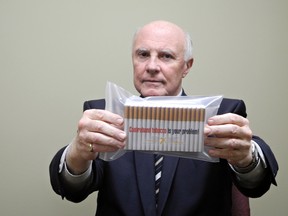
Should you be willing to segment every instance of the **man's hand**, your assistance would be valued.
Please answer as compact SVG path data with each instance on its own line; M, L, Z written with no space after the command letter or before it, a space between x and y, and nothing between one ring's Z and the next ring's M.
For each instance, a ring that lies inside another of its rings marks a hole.
M252 161L252 150L251 146L252 132L249 126L249 121L245 118L236 114L228 113L229 114L218 115L214 116L209 119L204 131L205 135L205 145L212 147L215 147L209 150L209 155L213 157L217 157L225 159L232 165L239 167L245 167L249 165Z
M105 110L92 109L90 110L86 110L83 115L78 124L77 136L76 137L71 144L68 150L66 157L66 162L69 170L74 174L79 174L85 172L88 168L90 164L90 161L96 158L99 152L108 152L115 151L119 149L124 148L125 144L126 135L123 129L124 121L122 117Z

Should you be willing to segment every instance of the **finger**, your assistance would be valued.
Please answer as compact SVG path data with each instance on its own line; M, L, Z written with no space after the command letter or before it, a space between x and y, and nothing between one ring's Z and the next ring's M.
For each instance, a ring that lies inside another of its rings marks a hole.
M205 136L228 137L226 138L238 138L246 140L251 140L252 138L252 132L249 126L243 126L241 127L237 125L233 124L225 124L223 125L218 125L206 126L204 132Z
M252 143L247 141L239 139L218 138L216 137L209 137L205 138L205 145L211 147L212 147L208 152L211 157L215 157L225 159L231 164L234 165L244 164L242 163L248 164L244 161L247 161L248 156L250 155L251 144Z
M78 139L80 143L87 144L91 144L89 143L109 146L115 148L121 148L124 146L124 142L126 138L126 134L122 131L109 125L108 126L108 128L111 127L111 130L107 129L109 130L101 132L90 131L86 129L83 129L78 131L77 139ZM105 122L104 125L107 125Z
M113 152L119 150L117 149L121 149L120 148L112 146L105 145L93 144L93 151L96 152Z
M206 146L212 147L220 149L238 150L247 151L249 150L251 144L248 141L239 139L231 138L224 138L212 137L208 137L206 138L205 138L204 142Z
M78 133L79 131L81 137L84 138L86 132L96 132L101 133L119 140L119 141L123 141L126 137L126 135L123 130L118 130L123 127L123 119L122 117L105 110L100 110L94 109L92 110L86 110L83 114L83 115L78 124Z
M213 157L225 159L230 163L232 164L236 163L236 161L242 160L243 156L244 157L242 152L238 150L222 149L210 149L208 152L211 157Z
M115 137L108 136L100 133L96 133L90 132L92 133L87 134L87 139L89 143L92 143L98 145L102 145L114 148L123 148L125 144L124 143L125 139L124 139L120 141L119 140L114 138Z
M225 113L227 114L217 115L216 115L208 119L208 125L217 125L230 124L234 124L240 126L250 125L248 119L245 118L239 115L232 113Z
M84 111L83 116L88 118L92 120L100 120L105 122L111 124L118 126L118 127L123 126L124 120L120 115L118 115L106 110L96 109L92 109Z
M122 142L126 139L126 134L124 131L117 128L114 125L108 124L105 122L97 120L91 120L93 121L88 121L86 125L88 131L90 132L99 133L104 135L118 140Z

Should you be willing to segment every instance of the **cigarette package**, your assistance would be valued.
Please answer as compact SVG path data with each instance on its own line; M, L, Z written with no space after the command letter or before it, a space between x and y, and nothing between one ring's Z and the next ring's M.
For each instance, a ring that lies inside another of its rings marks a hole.
M160 151L187 152L199 152L203 151L204 145L204 135L205 111L205 106L195 104L183 103L183 100L169 101L162 97L156 99L146 100L133 99L133 97L126 100L124 107L125 131L128 135L126 143L126 150L131 150L152 151L156 152Z
M109 111L124 117L124 129L127 135L126 144L125 149L119 149L114 152L101 152L98 157L105 161L110 161L115 160L121 157L127 152L132 150L141 151L149 153L159 153L166 155L206 161L211 162L219 162L219 158L210 157L208 153L210 147L204 145L204 127L208 119L212 116L216 115L223 97L222 95L208 96L195 95L191 96L164 96L140 97L132 94L114 83L107 82L106 88L105 109Z

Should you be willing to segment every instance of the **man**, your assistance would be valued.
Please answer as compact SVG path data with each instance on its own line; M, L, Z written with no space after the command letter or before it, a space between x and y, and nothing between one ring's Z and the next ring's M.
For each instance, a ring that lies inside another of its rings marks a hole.
M137 216L146 215L150 216L157 215L219 215L223 216L231 215L231 200L232 182L244 195L257 198L267 192L272 182L276 185L275 178L278 168L276 160L268 145L261 139L253 135L246 117L245 103L241 100L223 99L217 115L210 118L205 127L205 145L213 147L209 152L210 157L220 157L220 163L212 163L196 160L164 156L159 195L157 206L155 198L154 155L135 151L127 153L115 161L107 162L98 159L99 152L108 152L124 148L127 134L123 130L123 118L106 110L104 100L89 101L84 103L84 113L79 122L77 135L70 145L61 149L55 156L50 165L50 171L51 183L55 192L69 200L79 202L83 200L94 191L99 191L96 215L130 215ZM185 96L182 86L182 80L188 73L193 64L192 45L189 35L176 25L165 21L155 21L146 25L136 32L133 43L132 56L134 72L134 83L135 87L142 97L153 96Z

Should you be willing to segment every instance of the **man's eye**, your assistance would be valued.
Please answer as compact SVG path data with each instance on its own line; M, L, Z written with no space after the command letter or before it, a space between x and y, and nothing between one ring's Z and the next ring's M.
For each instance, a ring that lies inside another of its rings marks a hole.
M149 53L147 52L138 52L138 56L144 58L149 56Z
M161 56L161 58L166 59L166 60L173 59L173 56L171 54L167 53L163 53Z

